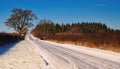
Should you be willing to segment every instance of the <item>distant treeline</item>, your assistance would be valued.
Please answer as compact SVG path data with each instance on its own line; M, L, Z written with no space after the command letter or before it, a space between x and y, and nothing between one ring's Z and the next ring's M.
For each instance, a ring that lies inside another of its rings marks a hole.
M97 48L110 50L118 52L120 52L120 30L115 30L108 27L104 24L103 23L91 22L86 22L70 23L61 23L63 24L55 23L51 22L53 21L47 20L41 20L39 24L35 27L36 28L32 30L32 34L36 37L43 39L44 39L44 36L46 40L54 41L64 43L69 43L85 46Z
M11 42L17 41L20 37L18 34L14 33L8 33L0 32L0 47L7 44Z
M32 30L32 34L38 37L55 36L54 35L61 33L75 34L80 33L100 33L109 32L116 31L108 27L104 24L103 23L91 22L85 22L71 23L66 23L58 24L60 23L55 23L49 20L41 20L37 26L36 25L35 29Z

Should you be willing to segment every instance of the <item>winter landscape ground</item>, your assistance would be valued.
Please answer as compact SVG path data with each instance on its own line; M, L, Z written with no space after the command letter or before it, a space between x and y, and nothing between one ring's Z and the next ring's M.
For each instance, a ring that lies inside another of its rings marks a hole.
M0 69L120 69L120 0L0 0L0 54Z
M74 45L70 44L61 44L48 41L43 41L36 38L32 36L27 36L25 40L18 43L11 47L9 50L2 54L0 54L0 69L119 69L120 67L120 63L119 59L120 57L120 53L117 53L109 51L102 50L98 49L90 48L79 46ZM6 49L7 49L7 46L3 48L0 48L0 52L1 52Z

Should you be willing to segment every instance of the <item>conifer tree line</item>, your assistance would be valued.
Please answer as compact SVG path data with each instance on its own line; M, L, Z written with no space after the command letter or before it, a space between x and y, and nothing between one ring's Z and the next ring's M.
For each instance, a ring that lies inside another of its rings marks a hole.
M45 20L40 20L40 21L36 27L34 27L36 28L32 30L32 34L37 37L41 37L54 36L55 34L59 34L63 33L68 34L72 34L87 33L99 33L110 32L114 31L114 30L106 26L105 24L96 22L84 22L70 23L63 23L61 24L52 22L51 20L47 20L43 19Z

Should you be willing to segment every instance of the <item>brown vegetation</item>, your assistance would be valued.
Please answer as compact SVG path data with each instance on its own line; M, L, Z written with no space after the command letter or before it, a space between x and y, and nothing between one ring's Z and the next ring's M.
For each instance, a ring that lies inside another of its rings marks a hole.
M111 32L107 33L94 33L84 34L86 33L82 34L84 33L80 34L58 34L54 36L50 37L48 37L45 39L55 41L63 43L68 43L77 44L78 45L91 47L96 48L104 49L113 51L120 52L120 32Z
M20 37L21 38L18 34L14 33L7 33L1 32L0 35L0 46L2 46L11 42L17 41Z
M21 37L25 37L25 36L28 32L28 28L33 27L34 26L33 21L33 20L38 18L36 16L34 13L33 14L31 10L25 10L17 8L16 8L12 10L12 15L11 13L10 19L9 17L5 23L5 25L11 28L14 28L15 31L19 33Z
M52 21L48 20L41 20L39 24L34 28L36 29L33 29L31 33L36 37L41 38L43 38L44 36L45 39L59 42L66 43L70 43L79 45L92 47L97 48L110 50L118 52L120 52L120 30L115 30L110 28L106 25L102 23L92 22L88 22L68 23L64 24L53 23Z

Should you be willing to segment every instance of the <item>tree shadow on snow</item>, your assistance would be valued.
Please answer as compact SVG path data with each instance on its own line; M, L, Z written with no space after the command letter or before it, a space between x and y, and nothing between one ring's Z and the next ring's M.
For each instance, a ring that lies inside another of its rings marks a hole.
M19 42L21 41L17 41L10 43L1 47L0 48L0 55L2 55L6 53L6 52L10 50L10 48L14 47L18 42Z

